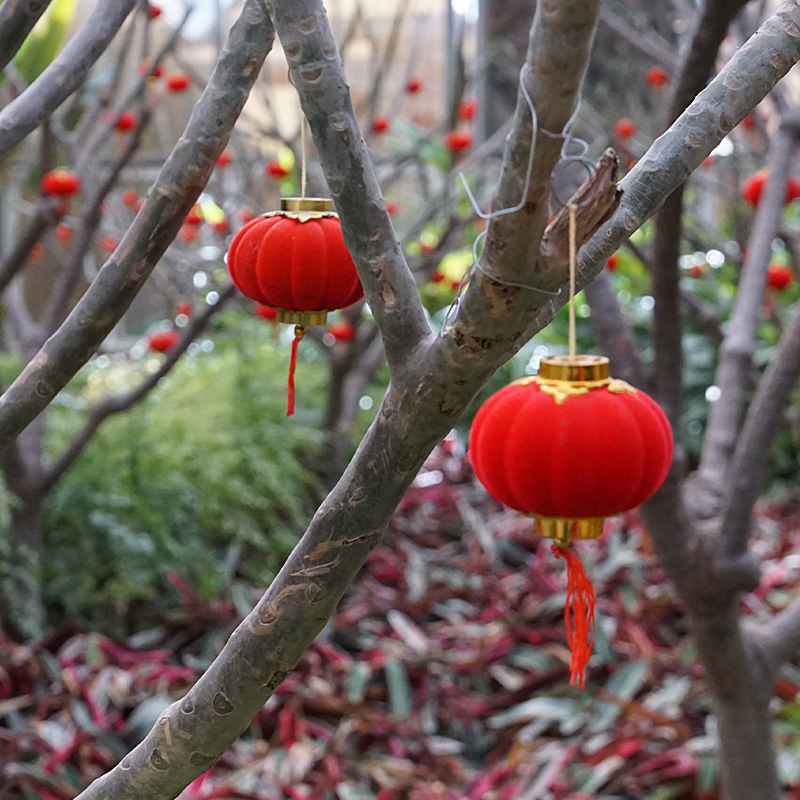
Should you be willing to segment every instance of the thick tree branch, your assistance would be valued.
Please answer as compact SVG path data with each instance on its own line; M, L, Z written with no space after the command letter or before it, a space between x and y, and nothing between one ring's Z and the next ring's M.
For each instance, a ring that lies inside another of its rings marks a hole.
M167 376L192 343L205 329L211 317L219 311L235 292L235 287L230 284L219 292L219 300L215 305L207 306L200 315L194 318L186 329L178 342L169 352L159 368L145 379L135 388L126 394L102 399L92 408L86 421L73 438L51 465L44 470L41 479L41 490L45 493L51 489L71 466L106 419L113 415L125 412L144 399L158 384L161 379Z
M0 72L4 69L13 58L39 19L47 9L52 0L5 0L0 6Z
M195 108L184 133L163 167L141 210L114 253L61 327L47 342L0 399L0 447L4 446L38 414L88 359L121 317L174 237L211 174L272 43L273 30L262 0L247 0L212 76Z
M404 369L415 350L431 333L414 280L394 233L368 151L357 123L338 51L321 0L275 0L270 7L276 30L281 39L303 110L310 127L328 185L340 215L344 239L355 261L370 308L381 330L390 370Z
M698 472L699 483L710 496L703 502L704 512L709 517L719 512L721 500L728 486L729 470L740 427L743 410L744 391L749 382L757 326L765 289L766 269L771 257L773 241L781 221L786 182L795 136L791 127L782 126L770 155L770 177L757 209L744 265L740 277L738 290L725 337L721 346L714 384L720 388L720 397L710 408Z
M655 348L655 366L654 389L656 398L664 409L677 437L683 405L683 358L682 347L680 274L678 264L681 246L683 205L683 187L679 186L667 199L657 215L653 248L652 290L655 301L653 320L653 340ZM690 46L681 64L677 78L673 83L666 123L672 124L705 86L712 72L720 44L731 22L746 0L707 0L696 20Z
M89 70L106 49L138 0L107 0L96 6L77 33L35 81L17 98L0 111L0 157L6 154L40 124L68 97L83 83Z
M757 498L763 469L774 437L781 428L781 418L789 402L792 390L800 374L800 314L796 308L790 324L783 334L771 360L759 383L746 417L741 434L738 438L726 482L723 522L721 527L725 549L732 557L745 552L750 531L751 512Z

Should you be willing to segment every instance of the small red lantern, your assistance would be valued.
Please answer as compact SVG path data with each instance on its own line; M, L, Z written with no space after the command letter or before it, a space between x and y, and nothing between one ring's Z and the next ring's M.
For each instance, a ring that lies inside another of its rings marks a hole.
M49 196L55 196L68 197L77 193L80 189L80 181L76 174L70 171L61 169L56 169L45 173L42 179L41 186L42 193Z
M289 171L285 168L276 160L270 160L265 167L265 174L276 180L282 180L289 175Z
M457 110L457 116L459 120L466 121L471 121L475 118L478 109L478 105L476 100L468 98L461 101Z
M230 165L232 158L228 151L223 151L217 160L216 165L219 168L224 168Z
M57 238L62 245L67 245L71 240L73 235L73 231L71 227L65 223L61 223L55 227L54 231Z
M637 132L637 126L633 121L627 118L623 118L618 120L613 127L614 136L618 139L623 140L627 140Z
M155 19L159 17L162 13L161 8L157 6L152 4L148 4L147 11L148 9L148 15L150 19Z
M567 550L573 538L595 538L602 533L604 518L638 506L655 492L667 475L671 461L672 441L670 426L660 407L646 394L619 380L609 378L607 357L578 355L543 358L538 376L521 379L494 394L477 412L470 432L469 455L478 480L501 502L536 519L537 532L554 540L554 552L567 560L569 584L565 616L572 653L571 682L583 686L583 674L591 652L588 634L593 623L594 594L577 557ZM569 623L570 598L574 605L574 636Z
M114 129L119 132L129 132L136 129L138 122L134 113L130 111L123 111L117 119L114 125Z
M189 301L184 301L177 304L175 308L174 313L176 317L180 316L184 316L190 318L193 312L192 305Z
M451 131L445 137L445 146L455 155L461 155L472 146L473 140L472 136L469 132Z
M794 282L794 272L789 266L778 264L770 264L767 269L766 286L777 291L784 291Z
M751 207L756 207L759 203L766 184L769 178L769 170L760 170L747 178L742 186L742 197ZM786 190L784 198L784 205L787 205L800 197L800 185L793 177L789 176L786 181Z
M106 253L110 255L115 251L119 244L119 240L115 237L110 235L105 235L100 240L100 248Z
M606 263L606 268L610 271L615 271L619 266L619 257L616 253L611 255L608 259Z
M122 204L131 209L135 209L139 199L137 192L133 189L127 189L122 192L121 197Z
M410 78L407 82L406 87L406 92L409 94L416 94L421 90L423 86L423 82L421 78L415 76Z
M379 115L374 118L371 124L372 133L381 134L387 132L390 127L390 122L389 118L383 115Z
M176 331L154 332L147 337L147 343L150 350L155 352L166 353L178 343L179 337Z
M277 309L277 321L296 324L289 371L287 416L294 414L294 375L298 344L303 337L307 325L325 324L328 311L349 306L363 297L363 290L352 258L344 243L337 214L333 212L331 200L316 198L283 198L281 202L281 210L259 217L243 226L234 237L228 251L228 268L233 282L243 294L261 305Z
M661 90L669 81L669 75L663 67L656 65L647 70L645 74L645 81L649 86L655 90Z
M187 90L192 84L191 78L186 72L175 72L166 77L166 87L169 92L176 93L181 93Z
M345 322L339 322L328 325L327 332L335 342L346 343L352 342L356 337L356 329L353 324Z

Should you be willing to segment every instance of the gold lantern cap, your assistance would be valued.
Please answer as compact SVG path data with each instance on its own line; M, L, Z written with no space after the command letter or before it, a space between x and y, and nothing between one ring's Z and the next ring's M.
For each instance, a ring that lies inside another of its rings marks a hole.
M539 535L553 539L555 545L560 548L565 548L569 546L573 538L590 539L599 537L603 533L604 517L582 518L547 517L534 514L529 514L535 518L536 530Z
M324 310L300 311L296 310L276 309L277 313L276 320L280 323L285 323L306 326L321 325L326 323L328 311Z
M328 212L332 211L332 203L330 199L324 198L302 197L303 198L291 197L282 198L280 203L281 211L292 212Z
M539 368L538 377L544 380L573 381L596 381L609 379L609 359L603 356L595 355L559 355L545 357L541 359Z

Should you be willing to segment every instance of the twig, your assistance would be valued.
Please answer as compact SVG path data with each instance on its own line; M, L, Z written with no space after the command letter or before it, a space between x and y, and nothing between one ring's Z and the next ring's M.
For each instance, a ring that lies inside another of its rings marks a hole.
M106 49L138 0L107 0L97 5L76 34L35 81L17 98L0 111L0 156L4 155L20 142L48 116L83 83L89 70Z
M0 399L0 447L4 446L36 416L87 360L119 320L176 234L213 170L273 40L272 28L262 0L247 0L211 78L195 108L184 133L164 165L142 208L118 247L62 326L47 342Z
M758 320L765 288L766 269L771 256L773 240L780 223L791 155L795 142L794 132L784 124L777 137L769 160L770 176L758 206L745 261L740 277L738 290L725 337L721 346L714 382L720 391L719 399L710 406L698 472L699 482L709 495L704 505L709 518L720 510L719 503L728 486L730 464L736 444L743 410L744 391L749 379Z
M4 69L13 58L39 19L47 9L52 0L5 0L0 6L0 72Z
M113 415L125 412L144 399L173 368L199 334L203 332L213 315L217 313L235 292L235 287L231 284L219 291L219 300L215 305L209 306L189 324L177 344L168 353L161 366L144 380L134 389L124 395L105 398L92 408L86 421L51 465L45 469L41 477L41 490L45 493L51 489L69 468L84 449L104 421Z
M675 47L655 32L639 30L605 4L600 11L600 21L626 42L626 44L633 47L650 59L654 59L666 68L669 72L674 73L679 66Z
M355 261L370 308L381 330L390 370L396 373L405 368L416 347L431 334L415 283L394 234L375 174L354 113L337 48L320 0L276 0L270 9L281 40L330 190L339 212L345 241Z
M800 648L800 598L796 598L793 602L772 618L769 622L751 630L750 635L766 658L773 672L777 673L782 664L794 657Z

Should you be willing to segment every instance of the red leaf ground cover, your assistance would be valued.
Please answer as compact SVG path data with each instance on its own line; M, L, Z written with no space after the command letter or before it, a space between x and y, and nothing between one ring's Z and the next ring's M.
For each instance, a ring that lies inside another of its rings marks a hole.
M564 567L534 533L530 521L497 505L475 482L459 441L453 436L434 452L402 503L384 537L328 625L253 722L247 734L182 794L183 800L234 798L243 800L473 800L624 798L668 800L717 798L715 731L685 622L636 512L609 521L603 540L576 545L598 594L598 636L584 692L568 686L569 655L563 623ZM29 647L0 638L0 799L67 800L114 764L143 737L165 706L181 696L219 649L238 618L231 602L204 600L177 575L172 579L183 604L171 619L123 644L94 634L67 628ZM800 564L792 552L800 533L800 513L784 503L759 511L756 548L765 565L762 586L744 601L745 613L766 616L786 604L800 583ZM800 670L789 665L776 688L782 703L776 709L779 746L791 755L800 748L798 692ZM796 757L786 759L783 778L799 797Z

